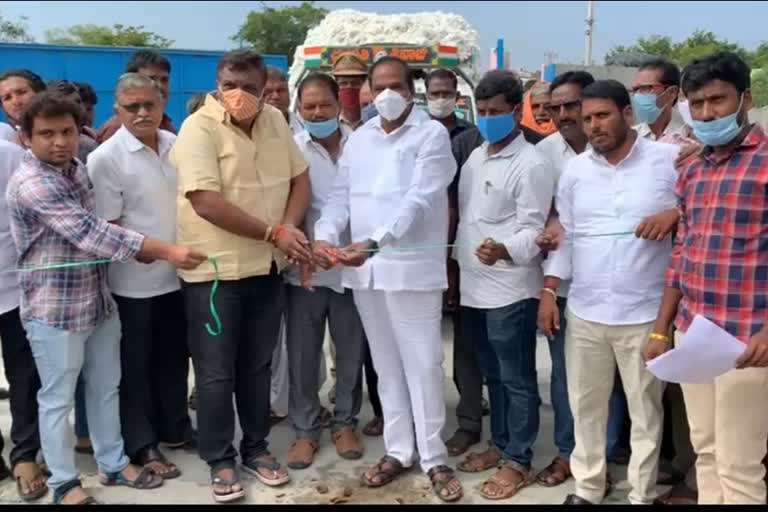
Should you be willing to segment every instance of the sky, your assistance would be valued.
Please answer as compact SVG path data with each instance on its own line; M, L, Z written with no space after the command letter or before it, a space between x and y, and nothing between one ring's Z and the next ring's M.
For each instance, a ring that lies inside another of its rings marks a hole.
M317 5L331 10L343 8L386 14L437 11L451 12L464 16L478 32L483 53L483 62L487 63L489 51L500 37L510 53L510 67L537 70L546 59L545 55L550 52L558 55L554 62L582 62L584 57L587 1L393 1L317 1ZM260 10L262 2L272 6L300 4L292 1L219 1L152 2L132 1L56 1L52 2L6 1L0 2L0 12L4 18L13 20L26 15L28 29L38 42L44 42L44 30L85 23L139 25L173 40L176 48L215 50L226 50L235 46L230 37L243 22L249 10ZM669 35L676 41L684 39L697 28L710 30L749 49L768 39L764 24L768 17L768 2L708 1L681 2L677 1L619 1L595 0L593 60L599 64L607 52L617 44L632 44L638 37L656 34Z

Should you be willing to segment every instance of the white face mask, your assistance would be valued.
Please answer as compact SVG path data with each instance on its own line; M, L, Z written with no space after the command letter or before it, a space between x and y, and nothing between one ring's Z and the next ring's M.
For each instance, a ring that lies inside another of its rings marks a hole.
M434 118L443 119L448 117L455 112L456 104L455 98L442 98L444 99L428 100L428 111Z
M679 101L678 104L678 110L684 122L687 126L691 127L693 126L693 122L688 101Z
M394 90L386 89L378 94L374 100L374 104L380 116L387 121L393 121L399 118L407 108L410 102Z

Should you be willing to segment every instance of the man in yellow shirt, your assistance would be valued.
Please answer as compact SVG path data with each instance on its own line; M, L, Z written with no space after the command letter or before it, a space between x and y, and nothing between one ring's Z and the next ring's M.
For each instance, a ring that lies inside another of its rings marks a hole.
M206 331L205 324L210 317L209 299L216 275L213 265L205 265L196 272L180 272L189 322L189 342L196 375L198 402L199 455L210 465L214 499L220 502L238 500L246 494L235 469L233 392L243 433L240 449L243 469L271 487L290 481L290 476L268 452L266 437L269 433L270 361L277 342L284 305L284 284L279 274L288 261L307 264L312 256L308 241L299 229L311 196L306 163L279 111L262 101L267 69L261 56L250 50L237 50L222 56L217 68L217 91L207 96L204 105L184 122L170 157L178 169L177 240L193 249L203 247L217 264L220 281L215 301L221 321L220 333Z

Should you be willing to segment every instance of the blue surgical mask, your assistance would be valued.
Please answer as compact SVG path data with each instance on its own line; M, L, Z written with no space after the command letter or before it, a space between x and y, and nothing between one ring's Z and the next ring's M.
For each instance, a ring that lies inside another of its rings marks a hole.
M657 107L657 97L655 94L641 93L635 93L632 97L632 104L636 121L650 125L654 123L662 113L664 109Z
M329 137L335 133L339 126L338 118L333 118L325 121L315 122L305 121L304 126L311 136L318 139L324 139Z
M510 113L501 115L485 117L478 117L477 122L478 129L483 137L488 143L492 144L502 140L510 134L515 129L515 122L514 113Z
M739 106L735 112L725 117L709 121L699 121L693 120L693 132L695 137L707 146L723 146L727 144L737 137L743 127L739 125L737 118L743 103L743 95L742 95Z

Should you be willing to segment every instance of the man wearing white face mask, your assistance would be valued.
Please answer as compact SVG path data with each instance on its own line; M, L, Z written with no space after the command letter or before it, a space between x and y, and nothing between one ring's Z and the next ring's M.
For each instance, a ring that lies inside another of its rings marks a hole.
M224 502L242 498L246 494L235 469L233 392L243 436L240 448L243 469L271 487L287 483L291 477L268 452L270 392L270 361L277 342L284 301L284 281L279 274L288 261L309 263L312 256L308 240L296 226L301 224L311 196L307 165L280 111L262 102L267 75L263 57L250 50L236 50L223 55L217 67L217 96L208 95L203 106L185 120L170 156L178 171L177 239L192 247L203 247L218 265L204 264L195 271L180 273L189 326L189 346L195 368L198 402L199 455L210 465L214 500ZM219 332L205 329L205 322L210 316L210 295L217 279L216 303L222 324Z
M317 377L323 358L323 345L327 321L336 347L336 388L331 436L340 457L347 459L359 459L364 451L356 433L357 416L361 407L364 343L363 328L350 290L342 286L341 268L321 271L314 276L302 275L299 268L292 266L286 272L286 313L287 345L290 381L289 392L289 413L297 435L286 464L293 469L304 469L312 463L319 444L322 427L320 418L322 409L318 395L321 384ZM352 130L340 123L340 87L331 76L320 73L312 73L302 80L298 88L299 111L304 121L304 130L295 135L295 141L309 163L312 198L304 224L308 239L313 240L314 226L331 192L338 170L338 163ZM342 236L344 245L350 242L348 230Z
M428 109L431 118L443 124L449 132L451 140L461 133L474 126L456 115L456 104L460 95L458 91L458 81L456 75L449 70L440 68L430 72L425 81L427 95Z
M446 249L448 222L447 188L456 172L447 131L425 113L413 107L414 84L408 65L397 57L382 57L371 67L369 81L379 115L351 135L340 162L337 180L320 219L315 226L315 258L323 268L331 268L337 261L345 266L341 284L354 290L354 298L368 338L374 364L379 375L379 387L384 417L384 437L387 455L362 476L363 485L379 488L404 473L414 462L417 446L421 466L430 478L435 494L444 501L454 501L462 497L462 487L447 463L446 447L440 436L445 420L441 365L443 358L441 338L442 292L446 287ZM339 250L342 235L349 227L354 243Z

